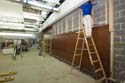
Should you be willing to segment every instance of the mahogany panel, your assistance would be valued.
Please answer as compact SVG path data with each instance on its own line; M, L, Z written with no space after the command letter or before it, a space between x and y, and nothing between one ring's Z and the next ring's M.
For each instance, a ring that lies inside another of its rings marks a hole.
M58 35L53 36L52 41L52 55L58 57L60 59L64 60L64 61L69 63L70 65L71 63L74 52L77 36L77 33L73 32L68 32L70 33L66 33ZM101 26L97 26L93 28L93 32L92 33L97 49L101 58L103 64L106 71L107 76L109 76L110 72L109 71L109 65L110 67L109 63L110 65L109 61L110 57L109 59L109 30L108 32L109 26L107 25L103 25ZM92 67L90 63L89 57L87 51L84 51L83 56L82 64L81 66L81 70L85 70L90 72L94 71L92 69ZM78 63L79 59L77 59L76 61L76 65Z

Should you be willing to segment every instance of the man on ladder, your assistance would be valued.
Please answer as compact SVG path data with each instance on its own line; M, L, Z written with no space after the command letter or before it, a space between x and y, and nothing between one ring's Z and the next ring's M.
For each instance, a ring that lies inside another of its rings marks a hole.
M80 7L82 11L83 19L83 23L85 27L85 33L87 37L91 37L92 35L92 27L93 23L91 15L92 13L92 1L90 0L83 0L86 2L80 6Z
M80 68L82 60L82 56L84 47L84 40L85 38L87 40L87 38L91 38L92 36L92 23L93 25L92 20L92 16L91 18L92 10L92 1L90 0L84 0L84 4L80 5L81 10L82 10L83 19L84 29L83 26L81 27L78 33L76 44L74 53L72 62L72 66L74 66L75 60L78 55L80 55L80 60L77 68ZM79 43L82 39L82 44L80 49L78 48L80 47L78 47L80 43ZM84 38L82 36L81 38L81 33L85 34L84 35ZM78 51L79 51L81 52L77 54Z
M106 73L105 71L100 57L95 44L92 36L92 23L93 25L92 20L91 14L92 12L92 1L90 0L83 0L86 2L79 7L82 9L83 21L83 23L85 27L85 30L83 26L81 28L78 33L76 44L74 53L72 61L72 66L74 66L72 67L77 66L76 68L80 68L82 63L82 59L83 51L87 51L88 53L88 54L90 61L91 64L96 76L96 82L99 83L108 83L107 76L106 78ZM75 65L76 57L80 57L79 62L77 65L76 63ZM98 63L98 68L97 66ZM81 42L83 43L80 43Z

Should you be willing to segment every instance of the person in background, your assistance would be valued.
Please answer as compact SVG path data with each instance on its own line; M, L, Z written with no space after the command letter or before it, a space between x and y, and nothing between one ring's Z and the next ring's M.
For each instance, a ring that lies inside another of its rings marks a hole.
M39 35L38 39L39 37L38 42L39 54L37 55L42 56L42 45L43 35L41 31L39 34Z
M42 56L42 48L41 39L39 39L37 40L38 44L38 48L39 52L38 53L39 56Z
M85 27L85 34L87 37L91 37L92 35L92 29L93 21L91 16L92 14L92 0L83 0L86 2L80 6L81 10L82 10L83 22L83 23Z

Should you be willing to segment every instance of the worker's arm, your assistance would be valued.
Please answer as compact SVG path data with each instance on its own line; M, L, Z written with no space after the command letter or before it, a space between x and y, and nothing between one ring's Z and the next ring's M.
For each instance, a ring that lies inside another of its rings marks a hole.
M84 0L85 3L89 2L91 0Z
M94 2L93 1L95 0L84 0L84 3L86 3L90 1Z
M82 9L84 4L91 2L93 5L93 1L95 0L84 0L84 3L78 7Z

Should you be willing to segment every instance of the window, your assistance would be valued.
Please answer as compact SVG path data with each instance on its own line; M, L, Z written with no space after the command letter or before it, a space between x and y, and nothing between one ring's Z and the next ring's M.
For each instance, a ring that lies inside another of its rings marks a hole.
M55 23L53 28L55 28L54 31L55 34L60 34L64 33L68 32L66 33L77 30L80 28L82 21L82 17L81 10L80 9L76 9L76 10L66 16L62 19L61 19L57 22Z
M66 24L65 17L62 21L62 33L65 33L66 29Z
M69 15L67 21L68 19L68 31L72 31L72 15Z
M75 12L73 15L73 27L74 29L72 30L77 30L79 26L79 12Z

